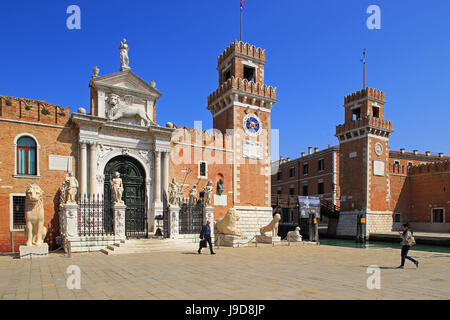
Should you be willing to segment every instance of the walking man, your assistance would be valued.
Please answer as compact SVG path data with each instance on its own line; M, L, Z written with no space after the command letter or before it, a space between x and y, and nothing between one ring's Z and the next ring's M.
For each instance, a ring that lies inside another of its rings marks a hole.
M401 245L402 243L401 260L401 265L397 268L402 269L404 269L405 260L407 259L411 261L415 264L415 265L417 269L419 265L419 261L416 260L411 257L408 256L408 251L410 250L411 246L415 244L415 243L412 237L412 233L409 229L409 223L408 225L407 223L402 225L403 232L400 232L401 237L402 235L402 240Z
M213 256L215 253L213 250L211 238L211 234L210 221L208 220L206 225L203 226L200 234L200 238L201 240L199 248L198 253L201 254L202 247L202 243L205 243L205 240L209 245L210 251ZM206 245L203 246L206 247Z

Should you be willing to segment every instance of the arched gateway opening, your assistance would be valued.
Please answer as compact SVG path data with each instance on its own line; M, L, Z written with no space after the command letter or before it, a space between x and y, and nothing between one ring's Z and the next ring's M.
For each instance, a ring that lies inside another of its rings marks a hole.
M124 156L119 156L110 160L105 167L104 173L105 177L104 187L105 205L105 212L113 217L113 201L111 187L111 182L115 172L119 172L121 176L124 188L123 195L123 200L126 206L125 225L126 237L137 238L147 237L148 233L146 186L145 182L146 178L145 171L141 164L132 157Z

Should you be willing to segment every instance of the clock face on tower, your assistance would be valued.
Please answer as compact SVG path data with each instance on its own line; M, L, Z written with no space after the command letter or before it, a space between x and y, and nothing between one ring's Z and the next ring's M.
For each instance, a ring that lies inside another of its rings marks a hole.
M375 146L375 148L374 149L377 156L381 156L381 155L383 151L383 147L380 143L376 143Z
M262 130L262 122L256 115L250 114L244 118L243 123L243 127L247 135L254 137L255 137L261 134Z

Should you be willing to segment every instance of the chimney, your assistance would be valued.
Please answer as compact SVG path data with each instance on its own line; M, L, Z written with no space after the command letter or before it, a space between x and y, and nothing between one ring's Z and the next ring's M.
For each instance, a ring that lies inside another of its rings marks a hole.
M413 154L416 155L418 155L418 150L413 150Z
M430 151L426 151L425 154L426 156L430 156L431 154L431 152Z
M317 147L316 148L315 146L314 151L316 154L319 150L319 148Z
M405 149L403 148L400 149L401 154L405 154Z
M439 153L439 157L442 158L444 157L444 153Z
M312 153L312 147L308 147L308 154L311 155Z
M303 157L307 154L304 152L303 152L301 153L301 157Z

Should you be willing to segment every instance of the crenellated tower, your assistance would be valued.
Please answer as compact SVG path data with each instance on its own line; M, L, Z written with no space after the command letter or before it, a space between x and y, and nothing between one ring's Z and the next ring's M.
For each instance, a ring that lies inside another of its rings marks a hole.
M243 211L262 210L266 217L271 218L270 144L271 112L274 103L276 102L276 88L264 84L264 69L266 61L266 51L244 42L234 41L218 58L219 88L208 97L208 106L213 118L213 127L219 130L224 134L233 134L233 205Z
M345 123L336 127L336 136L340 142L340 156L341 216L339 224L338 233L343 234L353 234L356 230L356 214L363 213L367 219L367 233L391 231L392 223L392 212L389 212L390 191L389 176L389 138L393 130L393 123L384 119L385 94L378 89L367 88L347 96L344 100L345 116Z

